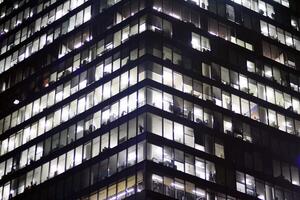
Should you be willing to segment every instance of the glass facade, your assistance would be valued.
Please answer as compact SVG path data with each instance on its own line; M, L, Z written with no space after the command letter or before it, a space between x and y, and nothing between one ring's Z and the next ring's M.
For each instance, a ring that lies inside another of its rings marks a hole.
M295 0L96 0L30 0L0 1L0 200L19 199L72 199L95 200L146 199L214 200L300 200L300 50L300 4Z

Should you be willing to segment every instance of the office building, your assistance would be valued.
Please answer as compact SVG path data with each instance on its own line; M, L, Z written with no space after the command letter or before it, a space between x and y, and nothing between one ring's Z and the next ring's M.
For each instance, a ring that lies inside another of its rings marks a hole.
M17 199L43 200L64 199L99 200L140 199L222 200L300 200L300 29L300 8L298 0L13 0L0 0L0 200Z

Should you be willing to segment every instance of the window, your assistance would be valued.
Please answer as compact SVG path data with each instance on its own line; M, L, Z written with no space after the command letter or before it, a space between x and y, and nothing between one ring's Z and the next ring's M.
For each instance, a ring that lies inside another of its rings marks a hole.
M236 183L237 191L244 193L245 193L245 181L244 174L240 172L236 172Z
M220 144L216 143L215 144L215 154L216 156L221 158L225 158L224 153L224 146Z
M191 40L192 47L198 50L200 50L200 36L198 34L194 33L192 33L192 42Z
M116 146L117 146L118 142L118 128L114 128L116 129L112 129L110 133L110 148L112 148Z
M163 178L160 176L153 174L152 177L152 190L156 192L163 193Z
M177 142L182 143L184 142L184 138L183 133L184 135L183 129L183 125L182 125L178 123L174 123L174 140Z
M133 147L128 148L127 162L127 166L131 166L135 164L137 155L136 148L136 146L131 146Z
M147 149L148 154L147 156L149 160L151 160L158 163L161 162L162 162L162 157L163 153L162 155L163 151L162 153L162 147L157 146L152 144L148 144L148 151Z
M226 4L226 13L227 19L228 19L234 22L235 20L235 18L234 7L230 5Z
M195 162L196 172L196 176L201 178L204 179L205 179L205 164L204 160L197 158L196 158Z
M251 176L247 174L242 173L237 171L236 174L236 186L238 191L240 192L249 194L253 196L256 195L255 192L255 182L254 177Z
M162 134L162 118L158 116L150 114L149 116L148 114L148 123L147 121L148 130L153 133L161 136Z
M173 125L172 121L165 119L164 120L164 125L163 123L164 127L164 137L168 139L173 140Z
M205 37L199 35L193 32L192 31L192 35L191 44L194 49L201 51L206 50L210 51L210 46L209 39Z

